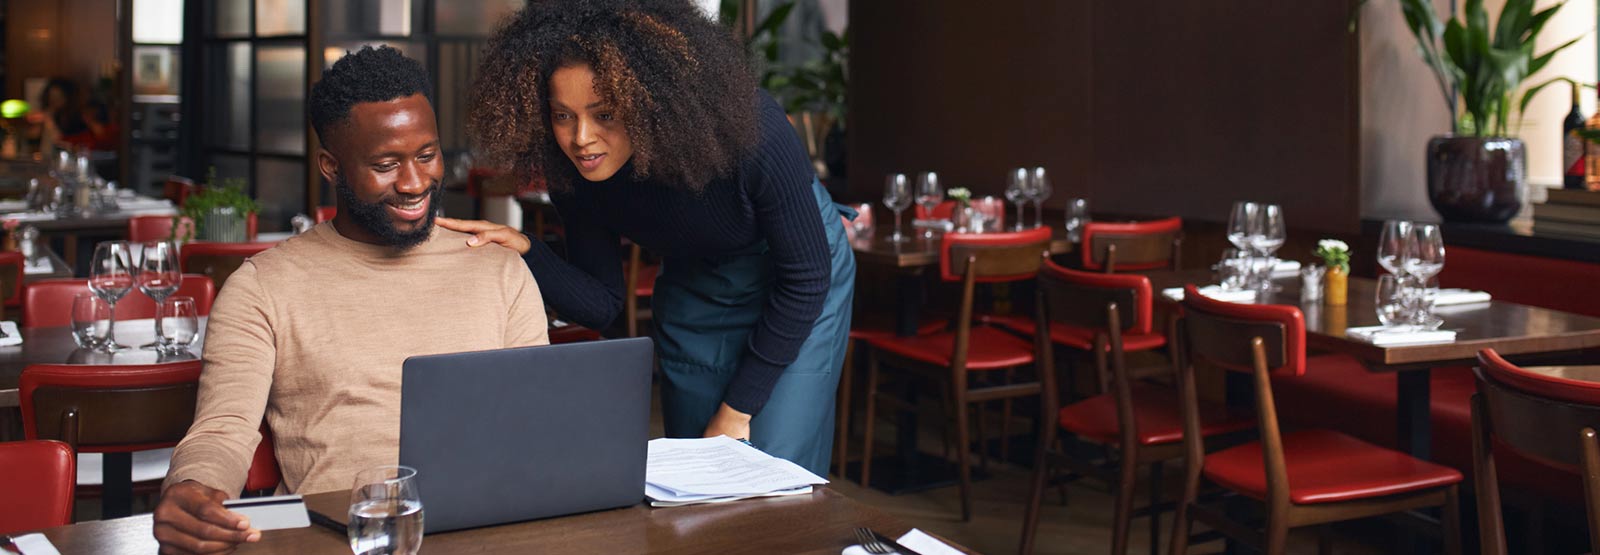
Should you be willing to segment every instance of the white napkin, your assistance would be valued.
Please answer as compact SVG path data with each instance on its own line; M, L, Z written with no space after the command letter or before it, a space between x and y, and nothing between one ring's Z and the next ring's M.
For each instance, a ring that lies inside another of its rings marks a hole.
M1294 260L1279 260L1274 267L1270 277L1276 278L1293 277L1298 276L1302 264Z
M55 213L41 212L19 212L17 213L7 214L0 217L0 221L15 221L24 222L45 221L56 220Z
M904 535L896 539L896 542L907 548L918 552L923 555L962 555L962 552L917 529L912 529ZM843 550L842 555L868 555L867 551L859 545L852 545Z
M1435 298L1434 306L1443 306L1467 304L1486 302L1492 300L1492 296L1488 292L1463 289L1451 288L1449 289L1439 289Z
M1426 330L1403 327L1372 326L1347 328L1346 332L1349 337L1379 346L1408 345L1438 343L1447 343L1455 341L1457 333L1453 330Z
M1253 303L1256 298L1256 292L1251 290L1239 290L1227 291L1216 285L1209 285L1198 288L1199 292L1206 297L1225 302L1240 303ZM1162 292L1164 296L1174 301L1181 301L1184 296L1184 288L1166 288Z
M12 540L16 547L19 548L23 555L60 555L59 551L52 544L44 534L34 533L15 537Z
M35 258L25 260L24 267L25 274L46 274L53 271L53 266L49 258L43 256L39 256Z
M6 336L0 339L0 347L20 345L23 341L16 323L12 321L0 321L0 330L3 330Z
M7 211L12 212L26 210L27 208L27 202L24 200L5 200L0 202L0 211Z

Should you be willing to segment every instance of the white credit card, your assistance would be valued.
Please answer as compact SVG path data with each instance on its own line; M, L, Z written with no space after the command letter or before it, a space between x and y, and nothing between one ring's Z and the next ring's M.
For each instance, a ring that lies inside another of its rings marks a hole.
M308 527L310 523L306 507L301 496L297 494L280 496L228 500L223 503L225 508L247 518L252 528L262 531Z

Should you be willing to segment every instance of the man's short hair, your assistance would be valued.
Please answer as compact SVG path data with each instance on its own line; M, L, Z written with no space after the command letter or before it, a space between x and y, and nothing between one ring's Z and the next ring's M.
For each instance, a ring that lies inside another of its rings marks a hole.
M309 117L318 136L325 142L329 140L328 131L346 121L354 105L366 102L384 102L421 93L432 102L432 89L427 71L421 63L405 56L397 49L386 45L375 48L367 45L357 52L348 53L323 73L320 80L312 87L308 100Z

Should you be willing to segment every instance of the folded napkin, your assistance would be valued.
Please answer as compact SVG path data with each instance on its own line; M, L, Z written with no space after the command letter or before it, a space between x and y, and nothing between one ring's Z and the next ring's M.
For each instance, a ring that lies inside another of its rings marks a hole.
M19 345L23 343L17 324L12 321L0 321L0 331L4 331L5 337L0 338L0 347Z
M14 537L12 540L16 547L25 555L60 555L59 551L52 544L44 534L35 533Z
M1198 288L1199 292L1206 297L1225 302L1240 303L1253 303L1256 298L1256 292L1251 290L1224 290L1218 285L1209 285ZM1184 296L1184 289L1180 287L1164 289L1161 294L1174 301L1181 301Z
M1463 289L1449 288L1451 289L1439 289L1435 297L1434 306L1443 306L1467 304L1486 302L1492 300L1492 296L1488 292Z
M927 534L917 529L913 529L895 540L899 544L908 549L913 550L923 555L961 555L962 552ZM868 555L867 551L859 545L852 545L843 550L842 555Z
M49 258L41 256L25 260L24 269L25 274L46 274L53 272L53 266Z
M947 232L954 230L954 223L948 219L915 219L913 222L913 229L932 229Z
M1276 278L1293 277L1298 275L1302 264L1294 260L1279 260L1274 267L1270 277Z
M26 210L27 208L27 202L24 200L5 200L0 202L0 211L5 211L12 212Z
M50 221L56 219L55 213L46 212L20 212L16 213L8 214L0 217L0 221L17 221L21 222Z
M1447 343L1455 341L1457 333L1453 330L1433 330L1417 329L1406 326L1393 327L1383 326L1347 328L1346 332L1349 337L1379 346L1410 345L1416 344Z

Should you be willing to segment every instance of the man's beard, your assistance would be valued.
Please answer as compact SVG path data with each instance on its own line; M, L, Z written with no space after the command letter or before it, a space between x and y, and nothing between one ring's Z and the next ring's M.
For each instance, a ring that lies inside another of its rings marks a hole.
M356 224L376 236L382 244L404 250L416 246L429 238L434 222L436 210L442 193L442 183L436 180L431 184L428 194L428 211L421 224L415 229L403 232L395 227L393 220L385 206L392 201L401 201L402 196L394 194L386 194L376 202L368 203L359 199L342 174L336 178L336 191Z

